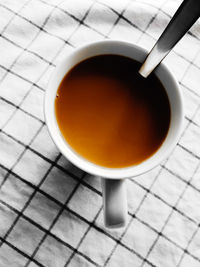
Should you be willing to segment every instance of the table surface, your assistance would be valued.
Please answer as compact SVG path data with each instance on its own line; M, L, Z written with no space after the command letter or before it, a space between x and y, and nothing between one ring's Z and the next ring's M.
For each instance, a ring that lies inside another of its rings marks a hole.
M166 267L200 267L200 105L200 20L196 23L164 61L177 79L183 93L185 112L183 133L176 147L168 159L147 174L127 180L128 202L128 226L124 229L110 231L104 227L102 216L102 198L100 180L85 173L68 162L58 151L49 137L43 116L43 99L47 83L55 67L65 54L70 53L75 48L89 42L101 40L106 38L129 41L150 50L182 1L170 0L100 0L96 1L90 0L0 0L0 149L0 267L15 266L27 266L31 267L42 266L51 267L76 266L93 266L116 267L120 266L147 267L151 266Z

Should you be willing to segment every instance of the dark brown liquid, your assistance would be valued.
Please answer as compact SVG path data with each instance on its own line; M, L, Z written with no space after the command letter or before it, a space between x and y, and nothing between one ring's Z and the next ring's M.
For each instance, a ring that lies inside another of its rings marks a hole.
M170 120L170 108L168 98L164 88L158 78L153 74L146 79L140 76L138 72L140 64L128 58L115 55L103 55L87 59L74 67L64 78L60 84L55 102L55 108L57 121L60 129L64 137L70 146L79 154L86 159L98 165L113 168L125 167L138 164L148 158L157 151L163 142L168 131Z

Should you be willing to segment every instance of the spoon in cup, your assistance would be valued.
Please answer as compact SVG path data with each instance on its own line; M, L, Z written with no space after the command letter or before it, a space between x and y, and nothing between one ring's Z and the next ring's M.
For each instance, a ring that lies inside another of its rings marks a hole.
M184 0L174 15L162 34L148 55L145 60L139 71L139 72L145 79L167 55L177 43L184 35L190 28L200 16L200 0Z

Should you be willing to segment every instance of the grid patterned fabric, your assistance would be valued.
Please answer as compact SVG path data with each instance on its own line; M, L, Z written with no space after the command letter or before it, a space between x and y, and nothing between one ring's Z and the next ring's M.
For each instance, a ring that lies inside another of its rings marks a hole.
M124 229L110 231L104 228L102 217L102 200L100 180L85 173L70 164L58 151L49 137L43 115L43 99L48 80L56 65L63 56L82 44L107 38L125 40L139 45L150 50L182 1L172 0L51 0L0 0L0 267L14 266L40 267L89 266L116 267L148 267L152 266L167 267L200 267L200 119L200 22L198 21L165 60L179 82L185 101L184 105L185 109L184 128L180 141L168 159L155 169L142 176L127 180L128 202L128 226Z

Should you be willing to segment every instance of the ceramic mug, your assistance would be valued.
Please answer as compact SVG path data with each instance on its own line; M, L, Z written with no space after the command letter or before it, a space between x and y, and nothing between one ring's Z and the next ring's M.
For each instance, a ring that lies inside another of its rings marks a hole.
M156 68L155 73L163 85L169 98L171 113L171 121L167 135L163 143L157 151L149 158L137 165L123 168L108 168L97 165L85 159L74 151L63 137L60 131L56 120L55 111L55 100L58 87L64 76L73 66L86 59L93 56L109 54L120 55L125 56L142 63L146 57L147 53L144 49L132 44L120 41L115 41L107 40L88 44L75 50L67 56L63 58L62 63L58 64L48 84L45 96L44 109L46 122L51 136L54 142L62 154L75 165L81 169L89 173L102 178L103 203L104 209L104 216L105 226L111 228L118 228L126 225L127 217L127 206L125 182L125 178L137 176L146 172L159 164L162 160L166 158L175 146L180 136L183 119L183 104L181 92L175 79L166 66L162 63ZM151 89L147 88L148 90L152 90L152 94L154 93L152 87Z

